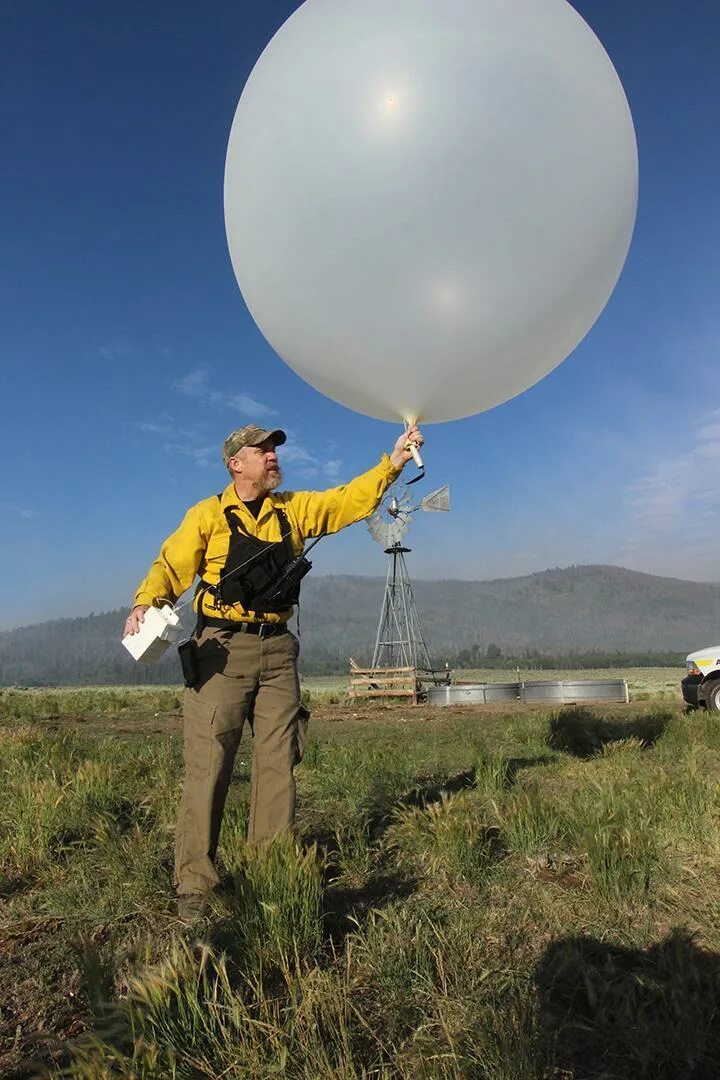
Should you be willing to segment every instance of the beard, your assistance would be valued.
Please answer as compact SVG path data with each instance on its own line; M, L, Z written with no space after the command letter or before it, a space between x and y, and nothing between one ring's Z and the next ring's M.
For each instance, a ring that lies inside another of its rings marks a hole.
M279 466L269 470L263 484L263 493L267 494L277 489L282 482L283 476L282 471Z

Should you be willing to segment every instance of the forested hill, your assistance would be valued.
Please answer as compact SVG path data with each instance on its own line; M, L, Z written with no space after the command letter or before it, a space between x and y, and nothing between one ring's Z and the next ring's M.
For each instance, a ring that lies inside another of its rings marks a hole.
M415 581L415 597L428 647L437 662L477 659L502 652L504 656L569 655L593 650L634 654L672 652L680 659L695 648L720 642L720 587L664 578L606 566L587 566L551 570L520 577L487 581ZM86 617L58 620L0 633L0 685L127 684L179 682L179 666L174 650L152 668L134 663L118 642L126 613L120 610ZM311 575L304 583L300 617L302 670L307 674L345 672L350 654L360 662L370 661L385 584L382 578Z

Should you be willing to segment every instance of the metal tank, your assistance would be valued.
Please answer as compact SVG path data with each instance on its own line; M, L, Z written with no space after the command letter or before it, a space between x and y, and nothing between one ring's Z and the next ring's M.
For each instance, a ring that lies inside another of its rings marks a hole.
M592 679L588 680L500 683L472 683L430 686L427 692L427 704L437 706L466 705L518 702L563 705L594 702L625 703L629 701L628 682L622 679Z
M463 685L452 685L430 686L427 691L427 704L440 706L461 705L472 705L485 704L485 684L465 684Z
M594 702L627 703L629 699L627 681L622 679L592 679L540 682L522 682L521 687L521 699L528 703L540 703L545 702L562 705Z
M429 687L427 693L427 703L433 705L455 705L470 704L474 705L501 702L516 702L520 700L520 683L461 683L455 684Z
M491 683L485 684L485 703L520 701L520 684L516 682L514 683Z

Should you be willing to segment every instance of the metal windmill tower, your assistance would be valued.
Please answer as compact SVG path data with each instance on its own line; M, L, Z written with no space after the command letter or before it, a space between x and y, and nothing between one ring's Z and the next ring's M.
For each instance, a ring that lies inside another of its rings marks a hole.
M413 505L407 483L389 489L379 508L368 520L368 528L373 538L382 545L389 559L385 590L372 660L371 669L411 667L417 670L432 671L427 645L423 635L405 559L411 550L401 542L411 523L414 513L418 511L450 511L449 489L447 485L427 495L417 505Z

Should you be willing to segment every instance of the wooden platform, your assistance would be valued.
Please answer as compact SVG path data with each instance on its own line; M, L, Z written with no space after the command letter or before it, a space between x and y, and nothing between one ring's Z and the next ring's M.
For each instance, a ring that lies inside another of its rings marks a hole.
M418 681L416 669L411 667L372 669L361 668L350 658L350 676L349 695L353 700L375 698L402 698L413 704L417 703Z

